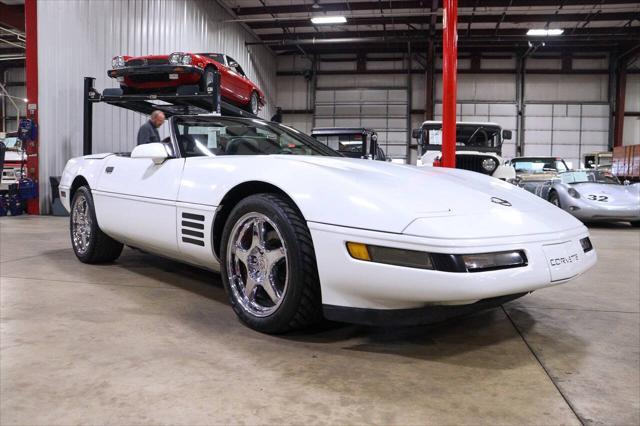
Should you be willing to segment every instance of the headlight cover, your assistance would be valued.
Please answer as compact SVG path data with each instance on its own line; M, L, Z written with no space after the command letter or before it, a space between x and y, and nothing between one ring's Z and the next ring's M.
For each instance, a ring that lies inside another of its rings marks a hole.
M191 65L192 59L190 55L186 54L187 55L183 55L181 59L181 63L184 65L189 65L190 63Z
M175 53L171 53L169 56L169 63L173 65L177 65L181 63L183 55L182 53L177 52Z
M472 254L465 255L434 253L377 246L353 242L346 242L347 250L352 258L363 261L421 269L437 270L446 272L473 273L527 266L528 262L526 255L523 250L518 250L488 253Z
M579 193L576 189L572 188L569 188L568 191L569 195L573 197L574 198L578 199L580 198L580 194Z
M112 68L114 69L123 68L125 65L125 61L123 57L121 56L117 56L112 59Z
M347 248L351 256L356 259L360 260L406 267L424 269L434 269L429 253L417 251L370 245L359 243L347 242Z
M516 267L525 266L527 265L527 258L523 251L517 250L515 251L511 251L463 255L462 258L468 272L479 272Z
M497 167L498 164L496 160L492 157L487 157L489 158L484 159L481 164L483 169L489 172L490 172L494 171Z

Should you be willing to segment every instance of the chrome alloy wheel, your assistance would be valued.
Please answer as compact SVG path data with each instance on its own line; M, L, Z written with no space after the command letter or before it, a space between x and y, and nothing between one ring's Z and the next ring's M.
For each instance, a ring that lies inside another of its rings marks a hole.
M254 91L251 96L251 101L250 99L251 105L251 110L253 114L258 114L259 110L258 101L258 96Z
M213 91L214 73L212 72L207 72L209 73L205 73L205 84L206 90L209 94L210 93Z
M74 203L72 213L72 235L73 245L79 254L84 254L88 251L91 235L91 229L92 221L88 203L85 195L79 194Z
M287 291L289 274L288 267L286 246L281 234L274 222L261 213L252 212L241 217L236 223L231 231L226 258L229 283L235 300L250 314L259 317L267 317L276 311L282 302Z

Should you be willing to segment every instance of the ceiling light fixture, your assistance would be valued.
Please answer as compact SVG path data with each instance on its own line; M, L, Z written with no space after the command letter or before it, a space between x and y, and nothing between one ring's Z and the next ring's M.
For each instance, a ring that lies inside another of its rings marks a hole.
M564 30L562 29L529 29L527 33L528 36L558 36L562 34L563 34Z
M312 23L317 25L328 24L337 24L346 23L347 21L346 17L342 16L321 16L319 17L312 17L311 20Z
M320 4L319 5L318 0L314 0L314 1L311 7L313 8L311 9L320 9L322 8Z

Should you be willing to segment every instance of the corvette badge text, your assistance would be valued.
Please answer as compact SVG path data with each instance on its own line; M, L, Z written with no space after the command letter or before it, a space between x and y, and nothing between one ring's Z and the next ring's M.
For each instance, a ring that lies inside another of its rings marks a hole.
M573 254L566 257L561 257L553 258L549 260L551 266L562 266L562 265L574 263L579 261L579 258L578 254Z

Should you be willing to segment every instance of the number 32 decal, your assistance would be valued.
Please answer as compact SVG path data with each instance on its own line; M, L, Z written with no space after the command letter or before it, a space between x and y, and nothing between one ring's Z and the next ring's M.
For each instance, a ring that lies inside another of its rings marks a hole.
M586 197L590 200L602 202L608 202L608 197L606 196L589 195Z

